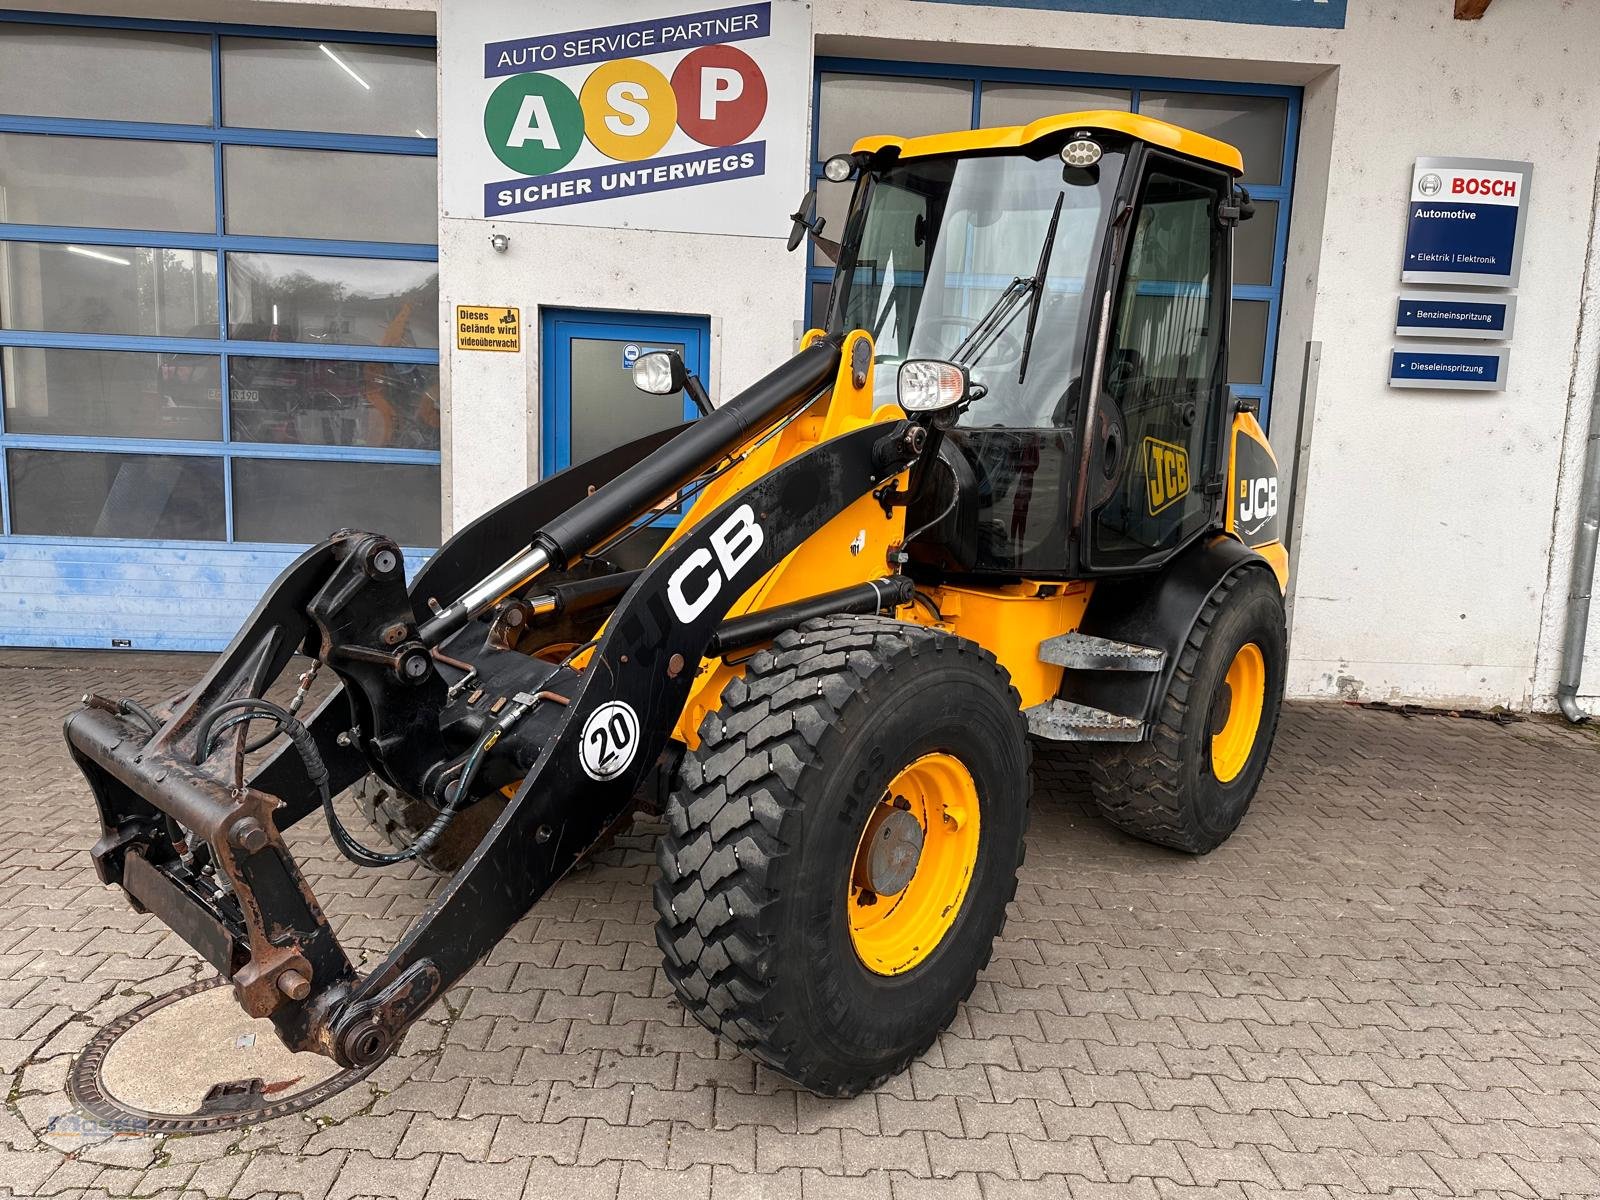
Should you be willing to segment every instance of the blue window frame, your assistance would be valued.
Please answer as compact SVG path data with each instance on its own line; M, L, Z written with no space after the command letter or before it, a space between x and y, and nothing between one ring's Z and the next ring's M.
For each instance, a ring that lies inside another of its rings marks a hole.
M214 253L217 318L176 333L92 333L0 328L0 357L26 350L143 352L215 365L221 424L217 440L132 436L95 436L93 430L22 432L8 427L5 371L0 374L0 644L210 650L224 645L263 588L309 542L327 530L307 526L303 543L249 541L250 521L235 522L235 463L255 463L255 479L305 479L306 463L336 461L372 476L383 464L431 475L436 504L440 456L435 433L419 439L285 435L281 441L239 439L235 371L264 370L324 379L340 375L358 400L394 386L395 378L436 379L440 350L412 332L412 320L432 321L436 313L395 290L382 296L404 310L377 344L276 340L277 328L229 326L229 257L247 253L303 256L300 266L336 271L331 259L358 259L419 268L438 261L434 242L372 241L317 237L251 236L227 232L224 157L231 147L265 147L434 158L438 141L419 128L416 137L227 126L223 110L224 39L275 39L316 45L339 65L326 44L434 48L433 37L191 22L104 18L0 10L0 24L184 34L210 40L210 122L185 124L0 114L0 134L36 134L207 146L214 178L211 227L203 232L0 222L0 242L27 242L127 263L127 247ZM17 451L162 455L161 461L201 458L220 462L222 519L206 518L210 537L170 539L20 534L14 531L10 465ZM406 556L413 567L437 544L439 529L422 538L425 518L418 517ZM437 269L410 272L414 295L437 289ZM313 494L292 497L288 511L317 511L319 498ZM439 389L431 383L435 425ZM381 445L339 444L365 440L385 440Z
M1285 101L1286 113L1281 170L1277 178L1252 178L1247 160L1245 184L1255 201L1273 204L1277 220L1271 232L1271 275L1268 284L1235 284L1232 295L1237 317L1242 305L1266 304L1263 364L1260 377L1234 381L1231 388L1239 396L1259 400L1263 426L1270 420L1272 375L1275 361L1302 92L1298 87L1081 73L1053 72L837 58L817 58L813 86L813 178L818 189L831 186L821 176L826 156L849 148L817 145L821 125L823 75L838 75L937 80L970 86L970 127L979 127L985 86L1015 84L1111 90L1129 93L1132 112L1139 112L1144 92L1187 93L1198 96L1276 97ZM817 301L832 278L832 268L811 249L805 305L807 323L815 323ZM1242 344L1236 328L1235 345Z
M574 462L574 343L585 344L600 360L591 357L578 369L587 371L606 370L614 358L617 379L584 379L592 394L616 389L631 402L631 360L639 353L666 346L681 347L686 369L704 380L710 357L709 318L683 315L550 309L541 312L542 397L541 408L541 462L544 476L569 467ZM692 420L699 414L686 392L676 398L677 409L669 415L655 407L650 416L662 419L659 424L643 425L629 412L616 413L615 436L606 438L607 445L591 445L579 455L585 458L679 419ZM679 514L671 513L651 523L664 526L676 524ZM639 394L641 408L659 399Z

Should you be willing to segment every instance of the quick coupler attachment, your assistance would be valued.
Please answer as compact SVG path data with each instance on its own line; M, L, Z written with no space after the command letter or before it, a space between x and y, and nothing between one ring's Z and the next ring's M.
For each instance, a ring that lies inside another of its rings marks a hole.
M269 1017L290 1049L332 1053L326 1022L350 990L356 975L282 838L275 817L281 806L278 798L249 786L239 787L217 779L152 734L142 719L93 704L71 715L66 722L67 743L97 798L103 833L90 852L101 882L121 886L137 911L156 914L232 983L240 1006L253 1017Z

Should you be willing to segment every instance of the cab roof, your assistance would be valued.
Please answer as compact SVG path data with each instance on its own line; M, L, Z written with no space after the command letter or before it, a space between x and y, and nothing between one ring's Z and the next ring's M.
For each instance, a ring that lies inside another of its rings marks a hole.
M1020 147L1070 128L1114 132L1219 166L1238 176L1243 174L1242 154L1230 144L1148 116L1115 110L1096 110L1043 117L1026 125L976 129L913 137L893 135L870 135L855 142L851 153L873 153L895 147L901 159Z

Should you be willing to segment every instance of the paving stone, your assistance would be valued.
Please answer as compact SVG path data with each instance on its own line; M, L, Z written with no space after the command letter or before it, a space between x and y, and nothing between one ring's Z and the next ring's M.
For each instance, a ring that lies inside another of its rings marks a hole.
M0 1064L14 1099L0 1114L0 1185L22 1195L356 1196L722 1197L1060 1198L1305 1197L1600 1194L1600 976L1591 933L1600 921L1600 828L1591 819L1600 737L1537 720L1509 726L1318 705L1287 706L1271 770L1241 831L1214 854L1194 861L1133 841L1102 822L1087 794L1084 753L1038 747L1029 855L1007 928L969 1003L909 1073L848 1102L806 1095L704 1032L672 1001L655 952L648 889L655 826L644 821L567 880L425 1019L377 1075L326 1105L327 1128L294 1117L243 1133L166 1138L158 1149L110 1142L71 1162L40 1146L41 1130L67 1107L60 1090L67 1062L101 1022L204 969L176 937L97 885L85 852L95 835L92 806L59 741L59 716L87 689L161 697L184 689L194 671L121 669L107 682L65 656L44 669L0 668L0 729L0 759L22 783L0 811ZM292 834L303 868L351 948L374 962L439 887L421 868L362 873L340 859L311 819Z

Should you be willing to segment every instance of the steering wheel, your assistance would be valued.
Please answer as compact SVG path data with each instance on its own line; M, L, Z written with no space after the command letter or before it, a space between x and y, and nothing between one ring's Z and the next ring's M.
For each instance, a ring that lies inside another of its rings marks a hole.
M939 343L941 356L948 357L954 352L977 325L978 319L953 314L933 316L918 322L916 339L920 344L927 336ZM1009 325L990 345L988 349L974 365L979 370L1001 370L1020 364L1023 345L1022 337ZM960 336L952 338L942 333L929 334L945 328L953 330Z

